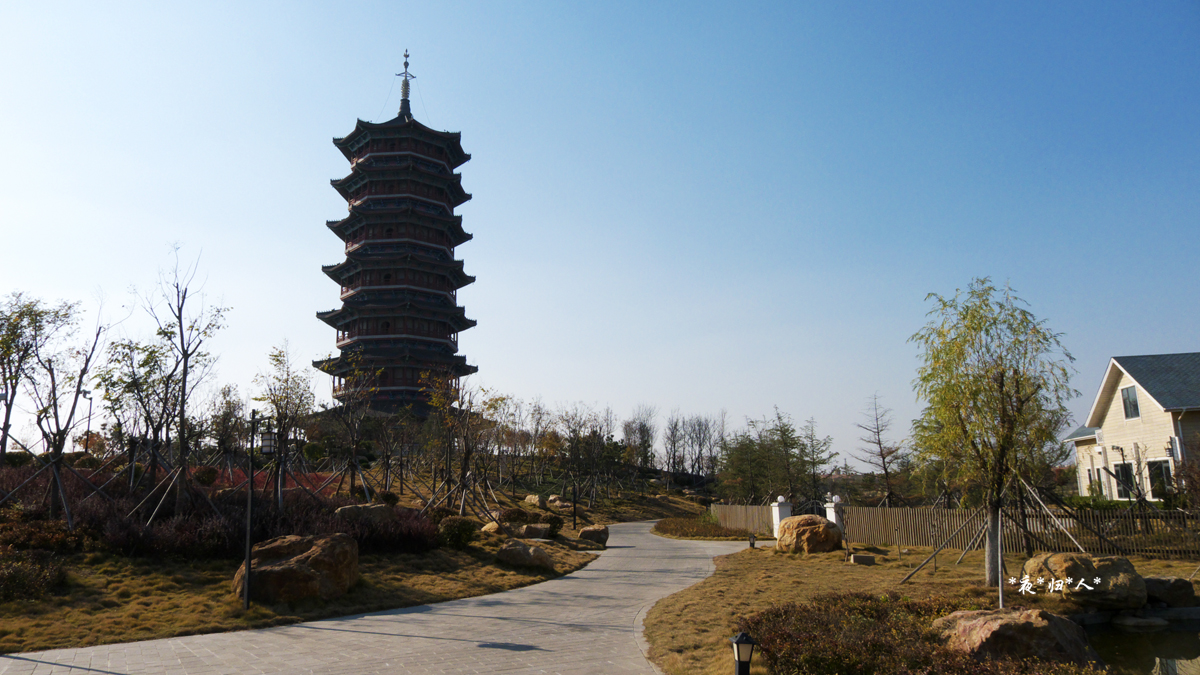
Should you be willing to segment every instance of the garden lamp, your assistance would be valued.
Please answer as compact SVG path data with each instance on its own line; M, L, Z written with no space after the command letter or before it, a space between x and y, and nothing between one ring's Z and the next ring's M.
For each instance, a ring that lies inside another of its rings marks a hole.
M276 436L275 431L268 429L261 432L261 442L260 451L262 455L267 456L274 455L275 449Z
M750 675L750 670L751 662L755 648L758 644L746 632L740 632L731 639L735 660L735 675Z

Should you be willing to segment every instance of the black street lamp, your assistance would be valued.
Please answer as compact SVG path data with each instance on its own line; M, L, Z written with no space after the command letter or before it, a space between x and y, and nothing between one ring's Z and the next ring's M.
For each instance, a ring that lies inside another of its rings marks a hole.
M250 588L252 541L252 519L253 511L252 507L254 472L253 461L253 451L258 422L257 410L252 410L251 419L250 445L247 451L247 472L246 476L247 494L246 517L246 527L243 594L244 599L243 606L245 610L249 610L250 600Z
M758 644L746 632L740 632L730 640L732 644L735 660L735 675L750 675L750 670L751 662L755 649Z
M84 438L85 440L84 446L86 452L90 453L90 427L92 419L92 407L93 403L92 398L92 393L88 390L81 390L81 395L89 401L89 408L86 429Z

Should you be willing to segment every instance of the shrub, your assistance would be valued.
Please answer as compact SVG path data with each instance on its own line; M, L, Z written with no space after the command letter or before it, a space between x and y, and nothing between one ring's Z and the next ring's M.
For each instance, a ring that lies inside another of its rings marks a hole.
M543 514L540 518L540 522L548 526L546 537L551 540L557 537L564 523L563 517L555 514Z
M396 506L399 501L398 495L389 491L379 491L374 495L375 501L386 504L390 506Z
M816 596L808 603L779 605L759 614L739 621L738 630L748 633L759 642L763 656L773 673L803 675L922 673L929 675L1011 675L1026 674L1063 675L1095 672L1072 665L1048 662L999 660L976 661L964 653L942 647L928 629L934 619L960 609L978 609L969 598L938 598L910 600L893 591L878 597L865 593L833 593Z
M0 552L0 601L25 600L36 599L66 582L66 570L60 559L55 555L47 551L7 551Z
M1128 502L1110 500L1098 495L1093 496L1073 495L1068 495L1062 499L1066 505L1076 509L1108 510L1119 509L1124 509L1128 507Z
M509 508L501 511L499 518L500 522L517 523L528 523L531 514L520 508ZM536 520L536 515L533 516Z
M473 521L467 518L458 516L449 516L442 519L438 526L438 543L443 546L456 549L465 549L475 537L478 525Z
M26 451L10 451L5 452L5 464L10 467L23 467L27 466L33 462L33 455Z
M75 532L69 531L65 522L60 520L36 520L23 522L8 522L0 524L0 546L21 550L37 549L59 553L71 553L83 550L86 537L78 527Z
M324 445L318 442L309 442L304 445L302 451L305 458L312 462L317 462L325 457L327 453Z
M747 539L750 534L748 530L728 528L722 526L711 516L706 513L697 518L667 518L659 520L654 527L654 531L670 536L689 538L730 538Z
M427 510L425 515L435 526L440 524L442 520L448 517L457 516L457 512L446 507L439 506Z
M219 473L216 467L210 466L201 466L195 468L192 472L192 477L196 482L205 487L210 487L215 483L218 477Z

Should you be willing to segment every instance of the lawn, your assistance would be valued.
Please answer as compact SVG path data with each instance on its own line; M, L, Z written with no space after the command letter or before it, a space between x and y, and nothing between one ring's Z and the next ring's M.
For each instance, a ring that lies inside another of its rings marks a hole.
M936 572L931 563L902 586L898 582L930 554L933 549L910 547L900 560L894 547L888 550L855 545L854 551L876 554L876 566L847 565L844 551L804 556L777 553L773 547L749 549L715 559L716 571L710 578L658 602L645 617L645 636L650 645L650 657L669 675L725 675L731 668L730 638L735 632L737 618L755 614L777 604L804 601L823 593L854 590L876 594L894 589L913 599L942 595L966 594L995 606L997 589L981 587L983 552L969 552L959 566L954 564L961 551L944 550L938 555ZM1134 556L1129 559L1143 576L1189 576L1196 567L1195 561L1145 559ZM1057 597L1017 595L1015 587L1005 585L1006 606L1039 607L1062 615L1079 609ZM1018 575L1025 556L1015 553L1004 560L1010 574ZM766 675L768 671L757 657L752 673Z
M240 562L232 560L133 559L100 553L79 554L68 557L69 577L66 587L39 600L0 603L0 652L5 653L91 645L265 627L489 594L532 584L582 568L596 556L575 549L566 543L539 543L555 561L555 572L497 565L493 556L506 539L498 535L484 535L464 551L439 549L423 554L367 555L360 557L361 581L345 597L329 602L286 603L270 606L253 603L249 612L242 609L242 600L231 592L231 579Z

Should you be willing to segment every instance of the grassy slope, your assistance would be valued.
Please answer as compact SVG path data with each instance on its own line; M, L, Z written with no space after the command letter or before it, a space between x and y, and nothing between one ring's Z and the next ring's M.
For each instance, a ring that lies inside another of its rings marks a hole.
M839 591L861 591L877 593L895 589L912 598L964 593L995 601L996 590L981 587L983 553L969 552L960 566L953 564L961 552L946 550L939 553L937 571L932 572L932 562L901 587L896 584L931 553L933 549L913 547L897 561L895 549L865 551L857 545L854 551L875 553L880 564L873 566L847 565L842 551L804 556L777 554L773 548L748 549L716 559L716 572L710 578L658 602L645 617L646 637L651 647L651 658L670 675L723 675L731 669L728 638L734 634L736 620L780 603L804 601L818 594ZM1131 559L1142 576L1187 576L1195 569L1195 561ZM1014 587L1005 585L1006 606L1040 607L1055 613L1070 613L1077 609L1057 597L1016 595ZM1008 571L1016 573L1025 559L1023 555L1006 556ZM764 675L768 672L757 658L752 673Z
M506 539L497 535L484 535L465 551L438 550L425 554L371 555L360 558L361 582L345 597L328 603L264 606L256 603L246 612L231 589L231 580L240 560L168 560L136 559L93 553L69 557L70 582L64 591L36 601L17 601L0 604L0 653L81 646L271 626L483 595L525 586L580 569L595 556L579 549L588 545L570 541L578 532L571 529L570 511L546 510L561 514L566 522L559 543L540 543L555 560L555 573L498 566L493 556ZM578 527L699 513L700 507L681 499L662 501L637 497L598 504L592 510L580 509ZM506 507L516 503L502 497Z

